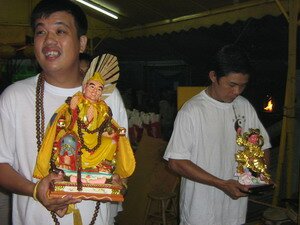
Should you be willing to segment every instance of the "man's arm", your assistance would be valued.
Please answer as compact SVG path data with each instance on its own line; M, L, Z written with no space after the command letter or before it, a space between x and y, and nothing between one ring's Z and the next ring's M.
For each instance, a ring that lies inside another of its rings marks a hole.
M17 194L29 196L32 196L35 184L28 180L22 176L16 171L7 163L0 163L0 185L9 191Z
M223 180L214 176L195 164L189 160L183 160L169 159L169 167L174 171L180 175L186 178L194 181L200 183L212 186L217 188L221 190L233 199L237 199L241 197L247 196L248 189L249 188L243 185L242 185L237 181L232 179L228 180Z
M68 205L77 203L81 201L81 200L73 198L70 194L62 198L58 198L50 199L48 197L48 192L50 184L54 180L63 180L63 174L57 174L51 173L40 181L38 185L37 190L36 196L42 205L47 208L47 210L56 212L61 217L66 213ZM36 184L28 180L16 171L7 163L0 163L0 186L1 186L9 191L20 195L24 195L28 196L33 197L34 188Z

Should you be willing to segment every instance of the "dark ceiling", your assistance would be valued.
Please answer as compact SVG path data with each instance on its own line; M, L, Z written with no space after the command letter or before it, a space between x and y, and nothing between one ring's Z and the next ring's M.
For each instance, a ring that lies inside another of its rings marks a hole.
M219 26L215 25L207 28L192 29L188 31L175 32L168 34L118 40L110 38L102 40L98 39L94 40L101 43L96 50L95 54L111 53L117 55L121 62L126 62L121 65L122 77L121 75L120 85L126 87L141 88L152 92L154 86L157 92L164 85L172 86L176 81L181 86L200 86L207 85L207 66L211 57L221 46L232 43L236 43L246 49L252 61L256 71L251 80L250 87L245 93L254 105L261 104L262 99L258 99L257 96L264 96L268 93L274 93L278 100L278 104L282 105L283 103L287 70L288 44L288 25L286 19L282 16L277 17L271 16L266 16L260 19L255 19L251 18L245 21L239 21L233 24L226 23ZM178 66L177 68L170 66L169 70L178 70L178 76L168 77L160 75L162 68L143 72L147 76L142 84L137 84L141 72L129 66L127 62L144 62L167 61L183 61L189 69L188 74L184 72ZM186 79L188 75L190 79Z
M239 21L234 24L226 23L220 26L213 25L209 28L192 29L188 31L175 32L168 34L145 37L133 38L129 38L120 40L109 38L102 40L96 37L95 42L101 42L95 52L98 54L100 53L109 52L117 55L120 60L139 60L143 61L160 60L183 60L190 65L196 65L200 63L205 63L209 57L221 46L231 43L237 43L247 50L250 56L254 61L261 60L287 60L288 46L288 24L283 16L276 17L270 16L266 16L261 19L255 19L251 18L246 21Z
M253 0L131 0L127 1L121 0L90 0L89 2L103 7L108 9L113 13L119 16L119 19L117 20L112 19L102 14L88 8L84 6L83 7L88 13L88 14L117 28L122 29L131 28L136 26L140 26L151 23L172 19L189 15L192 15L218 8L235 5L239 3L249 2L253 2Z

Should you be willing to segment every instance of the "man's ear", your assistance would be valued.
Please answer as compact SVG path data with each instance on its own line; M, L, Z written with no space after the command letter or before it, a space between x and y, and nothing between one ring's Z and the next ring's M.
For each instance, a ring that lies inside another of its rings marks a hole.
M81 36L80 37L80 53L83 53L85 51L87 43L87 36L83 35Z
M215 71L210 71L209 73L209 77L212 83L216 82L217 81L217 77Z

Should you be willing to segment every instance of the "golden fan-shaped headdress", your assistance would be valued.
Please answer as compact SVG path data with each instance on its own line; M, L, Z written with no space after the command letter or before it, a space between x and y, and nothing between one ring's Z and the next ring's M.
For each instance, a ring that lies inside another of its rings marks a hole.
M97 71L101 75L104 81L104 88L103 90L101 99L103 100L109 96L112 93L116 86L116 83L119 77L119 69L117 57L113 55L109 54L103 54L99 60L99 56L93 59L83 81L83 85L86 84L89 79L93 77L93 76Z

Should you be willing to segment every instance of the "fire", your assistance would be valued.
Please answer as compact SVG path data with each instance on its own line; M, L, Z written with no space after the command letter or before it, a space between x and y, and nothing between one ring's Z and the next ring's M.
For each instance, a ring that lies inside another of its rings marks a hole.
M264 111L268 112L272 112L273 110L274 105L272 101L272 99L270 99L267 104L267 105L264 109Z

